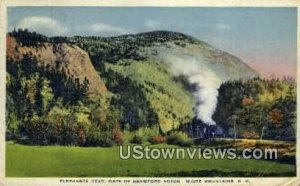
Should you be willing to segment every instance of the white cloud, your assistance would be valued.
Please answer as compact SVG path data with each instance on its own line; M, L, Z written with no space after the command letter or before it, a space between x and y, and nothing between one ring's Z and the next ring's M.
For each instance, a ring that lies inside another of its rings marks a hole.
M232 28L230 26L225 24L220 23L216 23L218 24L215 24L215 27L220 30L229 30Z
M133 32L127 29L115 26L102 23L96 23L91 26L91 30L96 33L105 33L110 32L118 34L127 34Z
M231 30L233 28L230 25L222 23L212 23L208 22L204 23L199 22L195 23L186 23L188 24L184 26L194 27L195 27L195 26L204 28L209 29L223 31L227 30Z
M26 28L31 31L36 31L36 32L50 36L59 35L63 35L67 33L68 31L69 30L56 20L55 19L44 16L32 16L30 17L26 17L20 20L21 21L17 24L17 28L21 28L24 29Z
M148 28L152 29L156 29L162 26L162 23L160 21L154 20L148 20L145 22L145 26Z
M145 26L149 29L161 29L167 27L171 27L175 26L177 28L183 28L192 27L190 28L200 27L208 29L218 30L223 31L232 29L233 28L229 25L222 23L212 23L194 22L180 22L174 23L170 25L170 23L164 23L158 20L154 20L150 19L146 21L145 22Z

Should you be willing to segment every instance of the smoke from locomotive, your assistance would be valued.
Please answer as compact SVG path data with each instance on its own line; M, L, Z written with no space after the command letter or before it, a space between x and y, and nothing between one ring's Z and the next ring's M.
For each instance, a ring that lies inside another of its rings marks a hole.
M195 85L195 89L193 93L195 100L195 107L194 109L196 117L204 122L209 123L214 126L215 122L212 118L212 116L215 111L217 103L218 89L222 81L217 77L215 73L206 66L198 62L199 58L197 59L186 56L182 57L183 56L170 56L164 56L164 62L170 65L174 76L182 75L186 76L188 80L191 85ZM205 60L204 58L200 60Z

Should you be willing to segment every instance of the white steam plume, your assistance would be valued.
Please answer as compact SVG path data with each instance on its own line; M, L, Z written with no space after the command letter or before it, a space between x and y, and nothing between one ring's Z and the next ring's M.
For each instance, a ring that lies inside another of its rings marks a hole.
M171 67L175 76L181 75L186 76L191 84L196 85L196 92L195 90L194 95L196 103L195 111L198 119L200 119L204 122L212 124L216 124L215 123L212 118L212 116L216 108L217 103L218 89L222 81L221 82L220 78L211 70L204 65L208 63L198 61L203 59L188 57L181 57L169 56L164 58L164 62L168 63Z

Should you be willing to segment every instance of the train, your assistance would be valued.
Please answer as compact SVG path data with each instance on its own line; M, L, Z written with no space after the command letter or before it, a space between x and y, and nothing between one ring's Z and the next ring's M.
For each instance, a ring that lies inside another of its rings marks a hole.
M216 138L220 138L225 137L225 134L223 129L220 125L213 123L207 123L200 120L196 118L194 118L191 122L184 125L182 125L181 130L188 134L189 137L196 139L203 139Z

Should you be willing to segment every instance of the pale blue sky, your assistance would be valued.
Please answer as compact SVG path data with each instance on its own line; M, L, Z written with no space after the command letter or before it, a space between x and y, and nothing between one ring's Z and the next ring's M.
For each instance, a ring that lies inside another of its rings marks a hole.
M157 30L165 30L181 32L190 35L207 42L240 58L265 76L276 75L280 76L287 75L296 76L296 58L297 48L296 44L297 32L297 8L208 8L200 7L188 8L140 7L132 8L120 7L116 8L108 7L14 7L8 9L8 32L15 28L27 28L38 32L48 36L61 35L69 36L80 35L113 36L124 34L135 33Z

